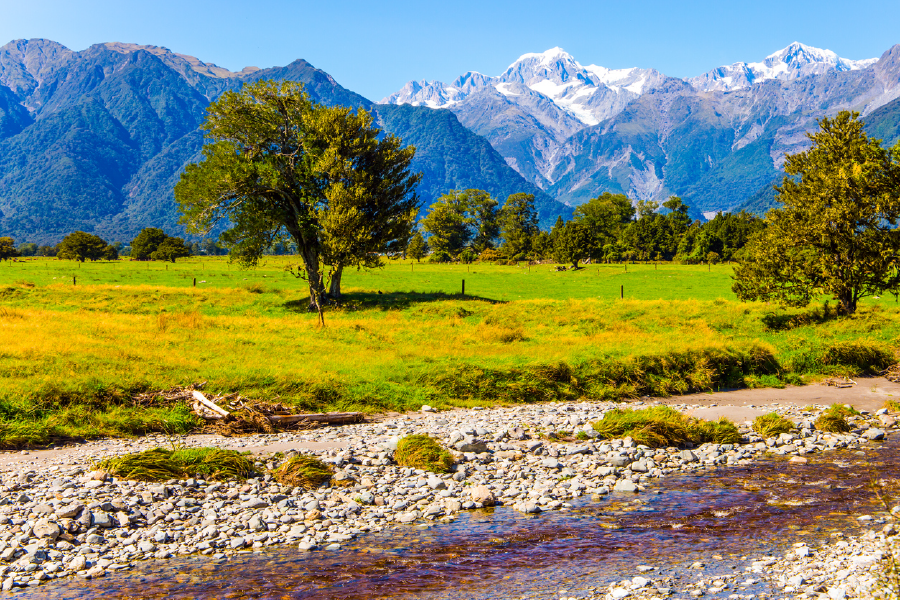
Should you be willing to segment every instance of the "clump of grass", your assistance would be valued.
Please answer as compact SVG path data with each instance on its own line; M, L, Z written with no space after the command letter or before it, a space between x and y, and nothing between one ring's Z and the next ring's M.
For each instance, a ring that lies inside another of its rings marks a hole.
M753 422L753 430L763 437L767 438L781 434L790 432L794 427L793 423L775 412L772 412L767 414L758 416Z
M245 479L255 474L253 464L245 457L234 451L208 447L202 448L184 448L173 450L157 448L138 453L134 453L101 461L98 466L113 475L125 479L147 481L165 481L171 479L183 479L196 476L211 480Z
M320 460L312 456L301 455L290 459L275 472L274 478L280 483L310 490L317 488L331 479L334 473L330 467Z
M255 294L262 294L266 292L266 287L259 283L251 283L243 287L250 293Z
M850 412L845 405L834 404L826 410L816 419L815 424L816 428L822 431L834 433L845 433L850 431L851 427L845 418Z
M447 473L454 463L452 456L430 436L416 434L399 439L394 456L395 461L402 466L431 471L437 473Z
M680 446L689 443L738 443L741 437L736 426L725 418L718 421L708 421L692 418L666 406L657 406L639 410L627 409L615 409L608 411L600 421L594 422L592 426L603 438L630 437L637 443L652 447Z
M883 407L890 412L896 413L900 413L900 402L893 400L888 400L884 403Z

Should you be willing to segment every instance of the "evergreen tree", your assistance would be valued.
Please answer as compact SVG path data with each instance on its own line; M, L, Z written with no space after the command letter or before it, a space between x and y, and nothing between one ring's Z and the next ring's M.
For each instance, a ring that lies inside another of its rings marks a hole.
M532 240L539 230L538 223L538 218L533 195L525 193L517 193L509 196L500 211L499 219L500 225L500 233L503 240L502 251L510 260L521 260L532 254Z

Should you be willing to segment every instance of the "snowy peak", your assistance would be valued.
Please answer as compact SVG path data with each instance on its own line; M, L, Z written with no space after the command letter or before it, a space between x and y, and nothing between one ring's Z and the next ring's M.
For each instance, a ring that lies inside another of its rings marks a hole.
M499 76L491 77L475 72L468 72L449 85L436 81L409 82L401 90L382 100L381 103L422 105L434 108L453 108L478 91L493 88L514 104L522 94L516 91L521 85L544 96L557 107L587 126L593 125L620 112L628 102L662 82L666 78L655 70L634 68L613 70L595 65L583 66L562 48L556 47L540 53L529 53L522 55Z
M811 75L834 71L838 72L863 69L875 63L878 59L853 60L842 58L832 51L813 47L798 42L794 42L785 48L767 56L763 61L750 63L740 62L731 65L719 67L703 75L688 80L695 88L705 91L727 91L749 87L755 83L772 79L791 80Z

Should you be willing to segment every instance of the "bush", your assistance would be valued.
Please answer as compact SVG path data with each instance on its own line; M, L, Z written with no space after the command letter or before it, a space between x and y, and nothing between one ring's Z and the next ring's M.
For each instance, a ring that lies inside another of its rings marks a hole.
M147 481L166 481L172 479L184 479L196 476L211 480L245 479L255 474L253 464L246 458L235 451L208 447L171 450L156 448L142 452L104 460L97 466L113 475L125 479Z
M409 435L399 440L394 455L394 459L398 465L440 473L445 473L449 471L454 462L450 454L428 435Z
M844 417L852 413L843 405L834 404L826 410L816 419L815 424L816 428L822 431L834 433L845 433L850 431L851 427Z
M478 259L482 262L496 262L494 261L504 260L504 255L496 249L491 248L487 248L479 255Z
M478 257L478 256L474 251L470 249L466 249L459 255L459 259L462 263L466 264L470 264L474 262Z
M436 251L429 256L428 262L435 263L445 263L452 262L452 258L447 252L441 251Z
M330 467L315 457L305 455L291 458L275 472L274 477L281 484L299 487L309 490L315 489L330 480L334 473Z
M781 434L790 432L795 427L793 423L783 417L775 412L756 417L753 423L753 430L763 437L767 438Z
M895 362L893 353L891 349L877 342L853 341L855 342L841 342L811 347L790 359L789 370L799 373L818 373L823 374L853 376L868 372L875 372L883 370Z
M738 443L741 437L736 426L725 418L715 422L692 418L666 406L658 406L639 410L627 409L614 409L607 412L601 420L593 423L593 428L604 438L630 437L637 443L652 447L680 446L689 442L697 444L709 442L720 443Z

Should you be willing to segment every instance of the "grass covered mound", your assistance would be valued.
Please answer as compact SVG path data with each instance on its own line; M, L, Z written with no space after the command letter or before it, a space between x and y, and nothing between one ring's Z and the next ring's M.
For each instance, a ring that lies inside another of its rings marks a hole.
M723 418L718 421L709 421L693 418L666 406L657 406L639 410L629 409L614 409L607 412L601 420L593 423L593 427L603 438L631 437L635 442L652 448L678 446L688 443L699 444L710 442L717 443L740 443L741 436L735 424Z
M334 473L331 467L313 456L302 455L287 460L274 474L274 478L281 484L299 487L309 490L316 489L331 479Z
M758 434L764 438L776 436L783 433L787 433L796 428L794 424L777 413L774 412L756 417L753 422L753 428Z
M246 479L256 474L253 463L236 451L207 447L202 448L185 448L173 450L157 448L104 460L98 466L112 475L125 479L147 481L164 481L197 477L208 480Z
M447 473L454 463L452 456L432 438L426 435L409 435L399 440L394 455L394 459L398 465L440 473Z
M841 404L834 404L820 414L815 423L816 428L821 431L833 433L848 433L852 428L845 418L857 412L856 410Z

